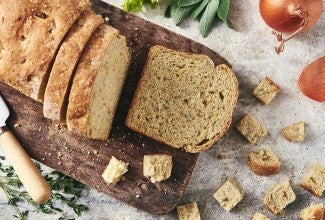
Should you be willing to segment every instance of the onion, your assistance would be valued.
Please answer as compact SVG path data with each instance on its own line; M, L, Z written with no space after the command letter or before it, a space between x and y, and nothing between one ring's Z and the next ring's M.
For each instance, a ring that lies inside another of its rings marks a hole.
M298 84L303 94L312 99L320 102L325 101L325 56L317 60L308 65L303 71L299 79Z
M285 42L286 42L299 33L307 30L314 25L320 17L323 9L323 0L260 0L260 13L263 19L267 25L274 29L274 33L277 37L278 41L280 41L280 45L275 48L277 53L283 52ZM285 39L282 34L288 34L289 36Z

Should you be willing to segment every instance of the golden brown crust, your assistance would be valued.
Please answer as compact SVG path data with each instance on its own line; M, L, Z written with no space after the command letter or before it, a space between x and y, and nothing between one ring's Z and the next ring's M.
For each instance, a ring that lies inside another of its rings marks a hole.
M132 110L135 106L139 95L139 91L142 86L143 88L144 82L144 74L149 67L150 61L154 55L154 49L162 50L167 51L174 51L159 45L156 45L149 50L148 56L139 82L132 100L128 114L126 118L126 124L130 129L134 130L143 135L149 136L155 140L168 145L175 148L179 148L166 141L161 138L146 133L135 126L133 126L130 115ZM206 150L213 146L214 143L224 135L229 128L231 124L232 118L232 113L229 118L225 122L224 126L213 138L209 140L205 143L195 148L190 146L188 147L182 147L186 152L193 153L198 153L202 151ZM231 68L224 64L217 66L230 72L233 81L234 81L236 89L233 101L231 108L234 108L238 98L238 82ZM178 54L187 56L190 55L200 56L204 59L208 58L206 55L189 53L180 51L177 51Z
M0 58L0 80L38 101L42 101L49 71L50 65L63 38L84 9L89 6L88 0L48 0L42 1L15 0L11 1L0 1L0 14L4 17L0 25L0 39L2 46Z
M46 89L44 97L44 104L43 108L44 116L56 121L65 122L65 118L67 101L69 88L71 84L73 73L83 49L91 35L99 25L103 23L103 20L100 15L95 14L89 10L85 10L66 36L63 43L60 48L55 60Z
M104 24L99 26L99 27L92 36L86 46L83 52L76 70L73 81L70 93L67 114L67 125L69 130L74 132L79 133L84 136L88 137L87 129L89 114L89 109L92 89L95 82L96 76L98 71L101 66L101 62L106 54L106 51L111 41L114 37L118 35L118 30Z
M277 173L280 172L281 163L278 159L276 155L269 149L262 149L259 151L253 152L248 155L246 161L251 170L255 172L256 174L266 176L272 175ZM263 156L261 155L263 152Z

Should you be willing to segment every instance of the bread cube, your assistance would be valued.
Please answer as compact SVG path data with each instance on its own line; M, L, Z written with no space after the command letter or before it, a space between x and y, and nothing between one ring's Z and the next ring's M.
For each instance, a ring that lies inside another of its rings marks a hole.
M316 196L321 197L323 193L325 190L325 166L322 166L318 164L314 164L310 169L305 175L303 180L302 181L301 186L306 189L308 190Z
M274 154L272 150L268 148L264 149L262 149L255 152L250 152L247 158L247 163L252 171L259 175L263 175L266 176L274 174L279 172L280 170L281 163L278 158L276 154Z
M275 97L280 90L279 86L276 85L272 80L267 77L265 77L259 84L255 89L253 92L253 95L265 105L269 105L270 103Z
M129 164L117 159L113 156L112 156L111 160L110 160L108 165L104 171L102 175L102 176L107 183L112 184L116 184L128 170L128 166Z
M145 155L143 161L143 172L144 176L150 178L150 181L154 183L162 181L167 179L171 176L172 166L172 157L168 155L164 154L156 154L154 155Z
M285 181L276 184L269 190L263 200L263 201L265 205L272 213L276 215L277 214L281 211L288 205L294 201L295 201L296 197L296 196L293 190L290 185L289 181Z
M261 213L257 212L252 216L252 219L250 220L270 220L268 217Z
M231 177L230 177L219 187L213 195L213 196L224 209L229 212L242 200L244 196L244 192L238 185L235 179Z
M236 126L237 130L251 143L255 144L258 140L267 135L267 129L250 114L247 114Z
M180 206L177 206L178 218L180 220L201 220L199 210L196 202L193 202L191 203Z
M323 220L324 211L323 204L321 203L317 204L312 204L308 207L302 210L301 209L300 216L299 214L301 220Z
M292 125L286 127L282 129L281 134L284 138L291 142L297 142L302 141L304 140L306 135L305 132L305 123L302 121L298 121L300 122L295 123Z

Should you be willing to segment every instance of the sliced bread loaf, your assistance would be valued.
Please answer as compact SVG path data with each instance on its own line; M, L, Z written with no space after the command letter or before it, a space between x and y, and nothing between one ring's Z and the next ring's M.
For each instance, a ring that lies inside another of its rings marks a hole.
M0 12L2 19L0 23L0 40L1 44L0 61L0 80L38 101L42 101L46 85L52 62L60 45L63 38L84 9L90 6L88 0L36 0L32 1L24 0L13 0L11 1L0 1Z
M64 40L55 59L46 88L44 97L43 110L44 116L50 119L62 122L65 122L66 107L72 79L75 67L86 44L91 35L98 26L104 22L100 15L95 14L89 10L85 10L81 15L77 22L71 28Z
M208 57L204 55L186 53L173 50L160 46L155 46L150 49L146 64L132 102L126 121L126 125L130 128L152 138L176 148L181 148L188 152L194 153L202 151L211 147L213 143L223 135L228 128L231 121L233 109L237 100L238 92L238 82L231 68L224 64L215 67L213 61Z
M107 139L110 131L117 106L119 97L126 77L130 61L130 56L125 37L120 35L117 30L109 26L102 24L94 33L87 44L82 54L74 76L69 97L67 113L67 122L68 130L73 131L87 137L97 139Z

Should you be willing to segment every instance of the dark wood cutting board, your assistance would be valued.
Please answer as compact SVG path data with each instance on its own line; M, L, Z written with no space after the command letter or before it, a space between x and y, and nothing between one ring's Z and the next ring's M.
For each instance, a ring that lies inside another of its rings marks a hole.
M213 51L202 45L142 19L134 15L126 13L117 8L97 0L93 2L93 10L102 15L109 18L108 24L113 26L126 36L132 51L132 62L128 76L121 98L109 142L104 141L92 140L78 136L68 132L65 127L54 123L44 118L42 112L42 105L0 82L0 91L10 108L11 116L8 122L8 126L18 138L31 157L82 182L88 186L110 195L128 204L153 214L165 214L173 209L183 194L197 160L198 154L192 154L171 148L127 129L124 123L129 106L143 67L149 48L157 44L184 51L206 54L211 57L216 64L227 63L223 58ZM142 166L143 154L163 153L172 155L174 165L171 178L163 182L154 184L142 175ZM125 181L121 181L116 185L107 185L103 180L101 175L112 156L130 163Z

